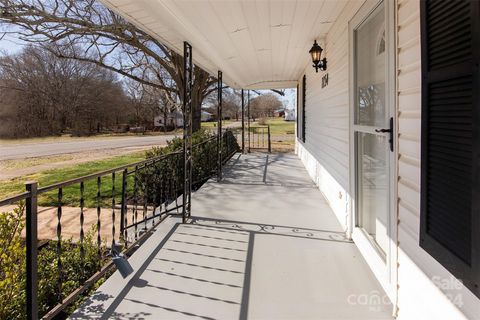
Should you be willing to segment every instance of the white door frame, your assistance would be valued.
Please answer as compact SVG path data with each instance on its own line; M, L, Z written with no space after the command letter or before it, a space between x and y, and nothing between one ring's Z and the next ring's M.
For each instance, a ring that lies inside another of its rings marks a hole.
M353 239L363 256L392 302L396 304L397 294L397 258L398 254L397 237L397 187L396 183L398 175L397 166L398 149L397 136L397 128L396 69L396 56L395 9L396 1L384 0L367 0L349 22L348 30L349 34L349 97L350 101L349 128L350 150L349 154L350 162L350 181L349 185L350 191L350 208L347 235ZM357 227L356 208L356 185L355 140L353 127L355 116L355 60L355 53L354 30L358 28L383 1L385 10L386 64L386 97L389 106L388 117L393 117L394 152L389 152L390 160L390 211L388 217L387 232L389 239L385 260L362 229Z

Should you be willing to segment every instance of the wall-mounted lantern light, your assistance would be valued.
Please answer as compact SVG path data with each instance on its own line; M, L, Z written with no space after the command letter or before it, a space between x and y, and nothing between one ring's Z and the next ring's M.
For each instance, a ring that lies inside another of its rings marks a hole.
M325 57L321 60L321 55L323 50L318 44L316 40L315 40L313 45L309 52L312 58L313 66L318 74L319 69L323 71L327 70L327 61Z

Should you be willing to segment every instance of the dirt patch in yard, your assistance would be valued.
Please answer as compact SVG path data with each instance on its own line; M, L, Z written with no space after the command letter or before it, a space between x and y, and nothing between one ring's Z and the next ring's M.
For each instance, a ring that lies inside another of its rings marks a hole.
M138 147L130 147L113 149L97 150L75 153L41 157L23 159L19 160L6 160L0 161L0 180L7 180L35 173L52 169L56 169L78 164L105 159L108 158L146 150L152 148L149 146L140 146Z
M95 230L94 238L96 242L97 233L96 231L97 223L100 222L100 236L102 241L105 245L109 246L112 240L112 208L100 208L100 217L96 208L84 208L84 214L83 229L85 233L91 230ZM45 240L54 240L58 239L57 234L58 216L56 207L38 207L38 234L37 236L40 241ZM62 206L61 227L61 235L63 239L71 239L75 242L79 240L81 227L80 218L81 209L78 207L72 207ZM115 242L120 243L120 208L118 205L115 209L116 214L115 221ZM152 223L158 222L160 218L156 218L140 223L137 227L137 233L143 229L152 227ZM127 227L133 223L133 207L129 206L127 210ZM135 228L132 227L128 229L128 241L134 242ZM9 206L0 207L0 212L12 212L16 206L11 205ZM143 209L139 207L136 221L142 221L143 213ZM152 217L153 207L148 207L146 217ZM22 230L22 236L25 237L25 230Z

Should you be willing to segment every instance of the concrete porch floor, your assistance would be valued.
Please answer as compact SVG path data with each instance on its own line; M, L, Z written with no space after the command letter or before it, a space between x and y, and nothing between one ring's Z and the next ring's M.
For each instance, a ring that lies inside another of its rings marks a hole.
M117 271L72 315L72 319L340 319L391 319L392 306L386 302L385 294L369 269L355 245L344 237L344 233L321 193L315 186L298 158L291 154L251 154L235 155L226 168L222 182L209 181L192 198L192 224L183 224L176 218L167 218L129 260L136 271L124 280Z

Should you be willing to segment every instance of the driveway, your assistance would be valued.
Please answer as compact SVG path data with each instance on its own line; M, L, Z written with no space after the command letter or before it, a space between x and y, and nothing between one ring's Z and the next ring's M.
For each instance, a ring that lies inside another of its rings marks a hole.
M161 136L120 137L102 138L88 138L83 140L52 142L44 142L0 145L0 160L8 160L47 156L89 151L112 149L134 147L146 146L165 145L167 141L175 137L174 135L163 135Z

